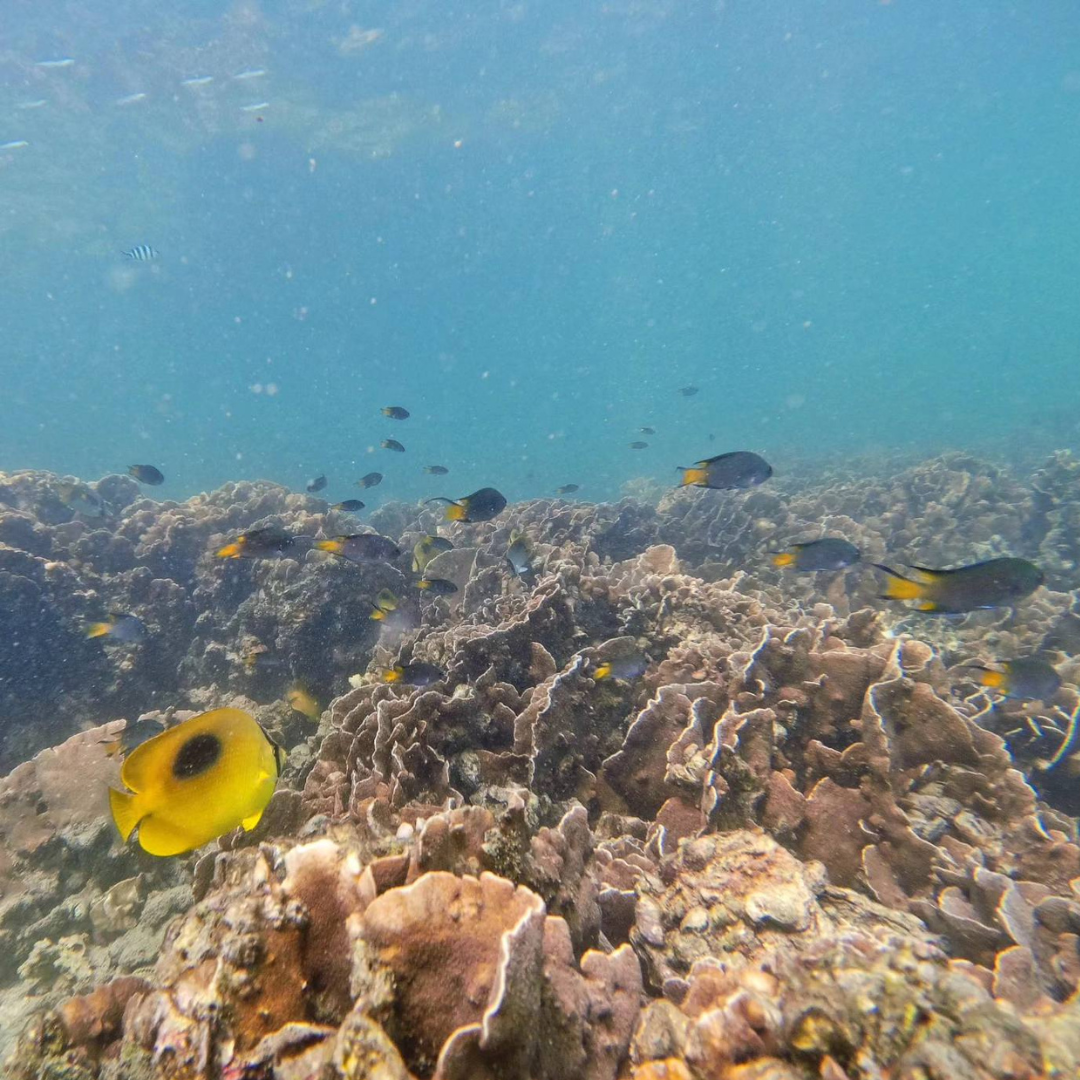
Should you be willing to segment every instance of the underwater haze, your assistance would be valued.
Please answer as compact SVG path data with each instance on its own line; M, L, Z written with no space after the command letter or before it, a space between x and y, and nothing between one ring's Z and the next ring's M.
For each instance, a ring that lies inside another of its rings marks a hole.
M0 1079L42 1080L1015 1080L1080 1078L1080 203L1080 3L866 0L0 0Z
M161 495L178 498L238 478L267 478L293 488L326 473L332 498L355 497L354 479L376 468L388 478L368 499L457 495L492 482L516 500L577 482L583 498L610 498L637 476L672 482L675 465L745 444L787 468L813 457L885 451L1076 446L1080 145L1074 136L1080 104L1079 12L1074 4L807 2L330 2L180 3L68 1L9 5L0 60L1 267L0 456L6 466L94 477L150 460L168 477ZM413 414L401 424L378 413L394 403ZM379 447L390 436L405 444L403 455ZM450 469L445 479L423 474L430 463ZM144 244L152 259L123 257Z

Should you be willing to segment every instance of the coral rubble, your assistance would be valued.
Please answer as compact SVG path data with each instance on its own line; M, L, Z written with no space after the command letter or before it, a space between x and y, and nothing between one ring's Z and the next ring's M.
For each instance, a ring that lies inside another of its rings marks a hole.
M61 479L37 472L0 476L0 592L45 612L0 659L0 722L10 774L0 782L0 1010L9 1076L122 1080L148 1077L495 1080L812 1080L999 1080L1080 1072L1080 847L1074 777L1080 749L1075 620L1073 458L1058 453L1030 481L956 453L881 477L832 474L735 493L689 491L598 506L545 499L511 506L491 522L443 527L455 544L430 566L459 587L451 596L405 600L389 627L367 617L379 589L407 595L408 551L439 524L431 509L388 505L371 522L405 552L396 562L354 566L301 545L277 559L215 560L212 550L244 528L272 524L309 538L335 534L341 523L319 500L265 484L235 484L181 504L144 500L125 478L105 478L73 512ZM169 718L228 703L249 709L290 751L279 788L254 834L233 834L186 859L156 860L120 843L106 813L124 715ZM796 575L773 568L763 551L825 533L845 535L871 560L895 554L939 566L1009 553L1044 561L1050 585L1019 608L937 622L879 603L872 569ZM1046 703L996 699L972 680L970 666L1039 650L1055 659L1064 684ZM146 644L101 646L82 638L81 624L109 609L135 612L150 629ZM424 688L385 683L377 673L396 662L434 663L447 678ZM512 575L503 556L513 533L528 538L536 580ZM595 678L604 659L641 653L646 671L635 680ZM317 724L291 710L282 698L299 681L327 707ZM39 659L62 653L68 662L50 683Z

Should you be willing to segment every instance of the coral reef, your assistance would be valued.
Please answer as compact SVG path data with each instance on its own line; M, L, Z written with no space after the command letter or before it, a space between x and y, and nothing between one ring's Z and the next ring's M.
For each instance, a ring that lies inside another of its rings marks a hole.
M125 478L106 477L73 503L69 483L40 472L0 477L0 592L44 612L0 658L0 730L11 773L0 784L0 1024L6 1075L94 1078L267 1077L470 1079L864 1080L1075 1075L1080 1068L1080 836L1075 778L1080 760L1080 635L1075 630L1074 459L1058 453L1029 479L957 453L875 475L825 471L743 492L680 491L600 506L543 499L511 506L489 523L441 525L433 509L388 504L370 518L404 553L393 563L355 565L300 545L280 558L219 560L212 551L244 528L271 524L312 539L341 531L342 522L317 499L265 484L235 484L181 504L142 499ZM249 709L289 751L278 790L253 834L234 833L190 857L159 861L119 842L106 808L124 716L173 720L221 704ZM1044 562L1050 584L1018 608L937 621L881 602L871 568L798 575L772 567L764 552L825 533L846 536L870 559L949 565L1009 553ZM1049 702L1005 700L977 682L970 667L1043 649L1064 681ZM454 541L428 568L459 586L451 596L417 597L407 589L411 545L437 528ZM150 631L141 645L86 642L81 624L111 609L136 613ZM435 664L447 677L425 688L384 683L377 672L399 661ZM597 678L603 660L641 652L646 670L637 679ZM522 581L503 559L513 533L526 537L536 574ZM386 627L368 618L372 596L385 587L401 594L400 615ZM289 708L284 691L298 681L325 706L317 723ZM49 681L39 659L62 652L68 663Z

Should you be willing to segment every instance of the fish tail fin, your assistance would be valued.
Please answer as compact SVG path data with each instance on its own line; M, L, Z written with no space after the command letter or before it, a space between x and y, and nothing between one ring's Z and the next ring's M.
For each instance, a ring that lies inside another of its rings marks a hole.
M881 595L883 599L906 600L913 600L923 598L923 586L917 582L912 581L888 567L881 564L872 564L887 575L885 589ZM934 610L934 604L929 608L921 608L921 610Z
M979 681L984 687L996 689L1000 689L1004 687L1006 681L1006 677L1005 673L985 668L978 668L981 674Z
M796 559L796 553L789 551L785 552L777 552L772 554L772 562L777 567L785 567L793 564Z
M449 521L462 521L466 518L467 512L467 507L461 504L456 503L452 503L446 507L445 519Z
M216 557L221 558L239 558L241 549L239 544L234 542L224 546L216 551Z
M110 633L112 623L107 622L96 622L90 624L86 630L86 638L91 639L106 636Z
M242 819L241 824L244 830L249 832L254 829L259 822L263 813L263 809L260 809L253 814L246 818Z
M315 542L314 547L319 550L335 554L339 554L342 547L341 542L336 540L324 540Z
M612 672L612 665L606 662L597 666L597 667L593 673L593 679L598 681L606 679L610 677Z
M125 843L143 818L138 808L138 796L109 787L109 799L111 815Z
M369 618L373 620L380 621L385 620L387 614L383 609L375 607L371 612Z
M707 469L694 467L684 469L680 486L699 486L704 484L707 480Z

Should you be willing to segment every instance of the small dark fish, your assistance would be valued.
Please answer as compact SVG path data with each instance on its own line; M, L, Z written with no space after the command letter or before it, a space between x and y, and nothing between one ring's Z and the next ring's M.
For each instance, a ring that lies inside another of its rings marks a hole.
M495 489L488 487L456 500L452 500L440 497L428 500L428 502L445 502L449 504L445 513L445 520L465 522L481 522L490 520L499 514L507 504L505 497Z
M785 551L772 553L772 561L776 567L791 567L798 571L840 570L853 565L861 560L861 552L857 547L844 539L836 538L823 538L818 540L793 545Z
M690 468L679 467L684 474L679 486L697 486L720 490L729 489L746 489L760 484L772 476L773 470L765 460L755 453L747 451L734 451L698 461Z
M109 757L124 756L130 753L136 748L166 730L165 725L158 721L146 719L127 723L126 727L113 739L100 741L105 748L105 752Z
M327 485L327 479L325 475L321 475L311 479L305 484L305 490L310 493L315 493L324 489Z
M656 433L654 428L647 426L643 426L638 429L641 433L650 436Z
M398 441L394 439L384 439L380 445L385 449L397 452L405 452L405 447Z
M399 603L397 596L390 589L382 589L376 597L369 617L373 620L382 621L386 619L387 615L396 610Z
M566 484L568 485L563 485L555 489L555 494L560 495L571 494L577 492L580 488L578 484Z
M630 680L641 676L647 668L648 662L645 656L639 653L635 653L603 660L599 663L592 674L593 679L599 681L607 679Z
M299 539L276 526L266 526L240 535L236 540L217 550L216 558L271 558L283 555L291 550Z
M451 595L459 591L457 585L447 579L435 578L423 578L415 584L417 588L428 592L433 595Z
M372 488L380 484L383 479L383 474L376 472L372 472L367 474L358 481L357 485L364 489Z
M120 253L126 258L134 261L145 262L154 260L158 257L159 253L156 249L149 245L145 244L139 244L132 248Z
M426 535L414 545L412 567L413 571L417 573L423 573L427 565L439 553L453 549L453 544L447 539L432 535Z
M522 535L513 533L505 555L506 560L514 574L524 581L529 582L535 575L535 569L532 562L532 550L527 538Z
M128 474L141 483L152 486L157 486L162 484L165 479L164 475L155 467L151 465L133 465L128 468Z
M692 385L680 388L679 393L685 397L691 397L699 393L699 388L695 386Z
M133 644L141 643L146 637L146 626L136 615L116 612L111 612L105 620L89 624L86 631L86 638L108 637L113 640Z
M1044 574L1038 567L1023 558L1003 557L953 569L939 570L915 566L907 567L905 575L879 564L874 564L888 576L883 598L917 601L916 609L921 611L953 614L1010 605L1028 596L1044 583Z
M332 539L315 542L316 548L355 563L389 562L400 556L400 550L392 540L377 533L340 535Z
M405 408L398 406L383 407L381 411L384 416L397 420L404 420L409 418L410 414Z
M980 672L979 682L985 687L1000 690L1006 697L1034 699L1046 702L1054 697L1061 685L1062 680L1055 669L1047 662L1034 657L997 662L1000 671L977 665L965 665Z
M439 682L446 678L446 673L435 666L427 663L419 662L397 666L382 671L382 680L387 683L395 683L423 687Z
M629 448L636 450L641 450L647 448L649 444L647 442L638 440L630 443Z
M365 507L365 503L356 499L351 499L336 503L331 505L330 509L345 512L354 513L360 511Z
M446 475L449 473L449 469L440 465L430 465L423 468L424 473L432 475Z

